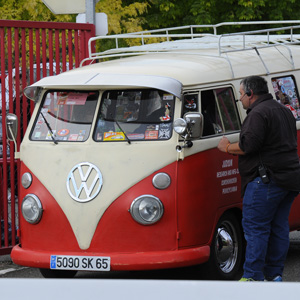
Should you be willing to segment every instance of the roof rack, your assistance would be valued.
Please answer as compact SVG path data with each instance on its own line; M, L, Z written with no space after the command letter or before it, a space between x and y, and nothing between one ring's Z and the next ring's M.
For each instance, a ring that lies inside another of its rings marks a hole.
M275 47L289 62L292 68L295 68L292 53L288 46L294 44L300 44L300 35L295 35L294 30L300 28L300 25L259 30L231 33L218 35L217 31L219 27L228 26L261 25L294 24L300 24L300 20L291 20L287 21L267 21L237 22L225 22L213 25L193 25L176 27L145 31L123 34L93 37L88 42L89 56L81 62L81 67L85 61L92 61L99 59L139 55L150 53L168 53L172 51L192 50L209 48L218 49L218 57L226 59L230 66L233 78L234 76L232 65L227 53L233 52L254 50L265 67L268 75L269 71L259 52L259 49L270 47ZM92 52L92 46L94 41L108 39L115 40L115 48L101 52ZM123 39L140 39L141 46L119 47L119 40ZM197 33L196 30L200 28L207 28L213 33ZM285 57L283 53L277 47L282 46L288 50L289 57ZM289 30L289 34L270 34L277 32L285 32ZM188 30L191 33L177 33ZM151 44L150 40L154 41Z
M300 29L300 25L294 26L274 28L270 29L241 32L236 33L224 34L219 36L219 43L218 45L219 55L226 54L232 52L244 51L251 50L255 50L255 51L265 68L268 75L270 73L258 50L263 48L274 47L278 50L281 55L286 58L282 52L276 47L281 46L286 48L289 54L289 58L287 58L293 69L295 68L294 62L291 50L288 46L291 45L300 44L300 35L294 35L294 29ZM222 40L231 37L240 37L241 46L237 47L232 47L232 49L225 48L228 45L222 46ZM275 35L270 35L272 32L285 31L289 30L289 34L281 35L283 34ZM250 38L247 43L247 37L252 35L253 36L256 34L256 40ZM257 35L266 34L263 36L257 36Z

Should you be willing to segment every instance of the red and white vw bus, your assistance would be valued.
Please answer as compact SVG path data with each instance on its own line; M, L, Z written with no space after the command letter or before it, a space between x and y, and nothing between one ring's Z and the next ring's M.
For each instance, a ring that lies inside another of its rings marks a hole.
M241 124L245 116L242 106L237 102L240 79L253 74L264 76L275 99L291 106L298 120L300 116L298 87L300 83L300 46L293 45L291 34L276 36L265 31L260 34L204 35L191 34L192 39L183 39L123 49L116 49L95 55L91 53L90 59L115 58L42 79L24 90L26 95L37 103L20 149L21 171L19 244L13 248L11 256L15 264L39 268L45 277L72 277L80 270L101 271L128 270L143 270L184 267L206 263L208 271L214 278L231 279L236 277L242 265L244 243L241 225L242 202L237 157L217 151L217 144L224 134L233 142L238 141ZM291 230L300 229L300 198L296 197L290 217ZM10 115L7 126L10 139L14 138L14 117ZM140 33L129 37L144 38Z

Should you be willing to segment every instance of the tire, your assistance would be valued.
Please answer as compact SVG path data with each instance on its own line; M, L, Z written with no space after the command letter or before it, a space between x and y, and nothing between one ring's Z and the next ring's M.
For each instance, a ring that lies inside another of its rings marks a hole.
M40 272L44 278L72 278L76 276L77 271L67 270L59 270L45 269L39 268Z
M222 216L217 225L212 242L211 247L210 259L205 266L209 279L222 280L236 280L240 278L242 274L242 270L244 259L244 253L245 245L240 222L237 219L233 213L227 213Z

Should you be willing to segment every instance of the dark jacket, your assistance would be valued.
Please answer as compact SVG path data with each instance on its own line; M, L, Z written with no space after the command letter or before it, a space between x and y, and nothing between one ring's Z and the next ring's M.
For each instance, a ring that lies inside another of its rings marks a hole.
M261 96L251 105L247 111L247 116L243 123L240 138L239 147L247 154L239 156L239 170L242 180L242 195L244 194L247 184L258 176L258 168L261 160L268 170L270 176L277 185L288 190L296 191L300 191L300 172L299 157L297 153L297 136L296 121L290 110L286 107L273 99L271 94L266 94Z

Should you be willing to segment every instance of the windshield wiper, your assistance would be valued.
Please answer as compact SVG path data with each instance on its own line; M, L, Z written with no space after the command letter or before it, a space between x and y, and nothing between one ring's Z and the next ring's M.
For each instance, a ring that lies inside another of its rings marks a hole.
M119 128L124 135L129 145L130 143L131 145L131 141L128 137L125 132L122 128L117 120L113 118L112 113L111 116L112 118Z
M41 114L49 131L50 131L50 134L52 139L55 144L59 144L58 143L54 136L53 131L50 125L44 116L42 112L41 113Z

